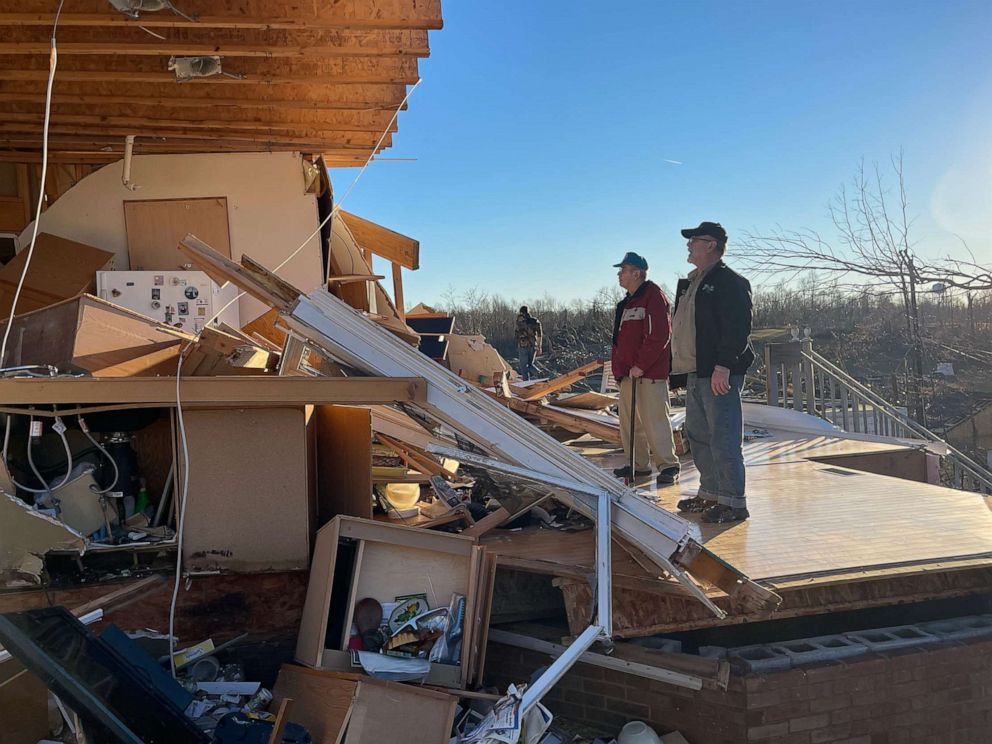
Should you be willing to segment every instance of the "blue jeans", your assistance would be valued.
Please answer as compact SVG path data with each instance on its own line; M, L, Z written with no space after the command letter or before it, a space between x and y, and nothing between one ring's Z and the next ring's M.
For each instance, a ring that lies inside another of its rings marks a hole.
M700 378L690 372L687 382L686 411L684 428L696 468L700 475L700 490L704 498L714 498L720 504L737 508L746 508L745 483L745 471L742 452L743 426L741 399L740 395L744 380L744 375L730 375L730 392L721 396L713 395L710 378Z
M536 376L537 370L533 363L534 362L536 349L532 346L527 347L518 347L518 362L517 371L524 380L530 380L532 376Z

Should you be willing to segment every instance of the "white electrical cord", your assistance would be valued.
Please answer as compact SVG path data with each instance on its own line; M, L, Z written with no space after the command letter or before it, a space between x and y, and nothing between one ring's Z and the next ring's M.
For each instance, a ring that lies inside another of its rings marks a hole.
M29 493L42 494L53 492L66 484L72 471L73 459L65 434L66 427L62 422L60 417L56 417L55 431L60 435L67 457L67 468L65 476L57 485L49 487L34 463L32 453L32 438L29 431L26 454L29 465L36 478L44 486L38 489L26 486L16 481L11 473L7 473L14 486ZM2 451L3 461L6 464L11 427L12 415L7 413ZM30 426L33 426L34 420L33 414L30 418Z
M49 62L50 67L46 91L43 131L41 168L38 203L36 210L31 240L25 262L12 300L10 313L0 347L0 366L5 362L8 341L16 311L16 307L29 269L38 234L40 218L45 194L45 186L47 175L49 131L53 86L57 63L56 32L61 11L65 0L60 0L54 21L50 43L51 47Z
M184 532L189 480L189 453L180 392L181 370L186 353L198 342L203 329L180 351L176 373L176 405L178 429L183 458L183 475L181 488L177 488L176 506L179 510L176 539L177 543L177 553L174 585L169 610L168 634L169 638L169 657L172 676L176 677L175 656L175 614L181 577ZM339 202L335 205L327 216L303 242L272 271L276 274L309 243L338 211L370 164L393 124L412 93L420 85L420 78L406 94L383 131L369 157ZM229 307L247 293L242 291L226 304L203 324L204 330Z
M196 341L190 341L180 352L177 365L176 376L176 386L177 416L178 428L182 450L183 475L181 488L176 489L178 497L176 505L179 511L177 527L177 557L173 591L170 603L168 632L169 638L169 659L172 676L176 678L175 653L175 634L174 630L175 614L181 575L185 519L187 512L186 505L188 493L189 477L189 459L188 444L181 402L180 389L182 362L186 353Z

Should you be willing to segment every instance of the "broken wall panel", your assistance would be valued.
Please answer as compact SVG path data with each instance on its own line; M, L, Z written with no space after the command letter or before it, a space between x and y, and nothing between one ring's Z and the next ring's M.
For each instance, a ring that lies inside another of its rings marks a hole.
M189 486L183 550L185 566L191 570L276 571L306 568L309 564L311 530L314 518L309 507L306 421L303 407L247 409L191 410L183 412L189 455ZM182 463L177 482L182 483ZM180 464L184 458L180 447Z
M368 742L402 742L406 744L441 744L449 740L453 723L457 701L455 696L432 690L373 679L366 678L359 681L343 744L364 744Z
M94 291L96 271L108 268L114 258L111 252L42 232L37 237L31 261L17 305L17 313L26 313L81 294ZM28 257L27 250L23 250L0 269L0 317L9 317L16 288Z
M16 497L0 492L0 580L7 582L39 583L43 567L42 556L54 549L77 551L81 555L85 549L85 538L57 520L33 510Z
M273 704L278 706L285 697L293 700L291 720L305 727L310 734L314 744L337 744L348 718L358 685L356 676L324 671L284 663L280 670L273 691Z
M316 406L312 420L315 431L315 455L317 515L318 524L323 525L338 514L372 519L372 440L371 411L367 408L343 406Z
M179 353L184 346L194 340L194 336L88 294L14 317L4 365L41 364L53 365L61 372L84 372L101 377L175 375ZM183 366L183 375L262 374L275 365L274 356L266 351L214 329L207 329L188 354ZM6 327L5 319L0 325L0 334Z

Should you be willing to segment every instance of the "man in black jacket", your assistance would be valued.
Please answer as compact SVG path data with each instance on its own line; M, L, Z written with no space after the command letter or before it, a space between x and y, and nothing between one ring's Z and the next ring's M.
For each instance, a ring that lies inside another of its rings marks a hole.
M688 261L697 267L678 283L673 318L671 386L686 386L686 415L684 429L700 480L700 487L697 496L678 502L679 511L703 511L703 521L718 523L740 521L748 518L742 448L743 421L740 395L746 372L755 359L749 342L752 314L751 288L749 282L724 264L722 259L727 243L727 233L719 223L703 222L698 227L681 230L683 237L688 238Z

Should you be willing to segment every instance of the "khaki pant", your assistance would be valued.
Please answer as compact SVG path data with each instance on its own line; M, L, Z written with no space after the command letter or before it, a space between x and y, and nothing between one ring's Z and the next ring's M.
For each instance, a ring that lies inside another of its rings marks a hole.
M653 380L637 378L635 437L635 470L647 470L652 463L658 471L680 466L675 451L670 416L669 390L667 380ZM632 378L626 377L619 382L620 392L619 410L621 439L627 463L630 457L630 411Z

